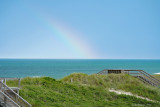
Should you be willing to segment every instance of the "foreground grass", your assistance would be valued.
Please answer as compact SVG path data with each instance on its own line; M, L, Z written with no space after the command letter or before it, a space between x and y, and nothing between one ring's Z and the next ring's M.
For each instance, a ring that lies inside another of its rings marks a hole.
M117 95L114 93L108 92L108 88L111 88L129 90L131 93L135 87L135 90L141 90L140 92L135 91L135 93L141 93L141 95L147 96L146 92L147 92L149 97L153 99L159 101L160 96L159 95L159 91L155 88L148 87L143 84L136 79L126 75L110 75L106 76L100 75L95 75L77 74L73 74L71 75L66 77L61 80L56 80L52 78L48 77L34 78L26 78L22 79L21 84L22 87L20 91L20 95L30 103L31 103L33 107L54 107L52 106L61 107L72 107L76 106L85 107L92 107L102 106L100 107L109 106L127 107L138 106L145 106L143 107L150 106L159 107L159 104L157 103L152 102L125 95ZM9 81L6 83L10 86L12 86L17 85L15 81ZM136 82L135 82L131 79L135 79ZM142 92L142 89L144 89L144 92ZM138 86L135 86L136 83ZM122 84L117 84L120 83ZM130 82L130 87L129 85Z

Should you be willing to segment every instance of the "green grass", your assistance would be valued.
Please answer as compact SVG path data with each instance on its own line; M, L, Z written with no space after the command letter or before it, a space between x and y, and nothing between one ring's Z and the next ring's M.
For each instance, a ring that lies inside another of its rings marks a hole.
M160 80L160 74L155 74L157 75L153 75L154 77Z
M127 75L108 75L106 76L93 74L95 75L89 75L78 73L74 74L72 74L60 80L56 80L52 78L48 77L34 78L25 78L21 80L21 86L20 95L30 103L31 103L33 107L54 107L52 106L59 107L102 107L106 106L131 107L140 106L145 107L149 107L153 106L155 107L159 107L159 104L152 102L136 98L131 96L121 95L117 95L108 91L108 88L122 89L127 91L127 90L134 93L138 93L141 95L150 97L152 99L156 100L160 100L159 90L155 88L149 87L145 85L138 80ZM6 83L10 86L11 86L19 85L15 83L18 81L9 81ZM71 84L71 77L73 82ZM137 91L132 91L135 89ZM144 90L144 92L141 91Z
M100 75L96 74L90 75L79 73L74 73L62 79L62 81L69 83L70 83L72 78L73 83L71 84L77 84L93 86L98 87L109 88L113 88L119 90L123 90L128 92L132 92L133 94L137 94L137 95L149 98L153 100L160 101L160 89L156 87L149 86L143 83L139 80L138 79L133 77L129 75L122 74L118 74Z

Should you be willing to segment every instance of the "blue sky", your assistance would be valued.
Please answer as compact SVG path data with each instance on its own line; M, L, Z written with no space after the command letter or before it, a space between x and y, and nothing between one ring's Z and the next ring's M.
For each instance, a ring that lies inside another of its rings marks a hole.
M0 0L0 58L62 58L77 59L81 58L86 59L90 58L97 59L160 59L160 0L78 0L11 0Z

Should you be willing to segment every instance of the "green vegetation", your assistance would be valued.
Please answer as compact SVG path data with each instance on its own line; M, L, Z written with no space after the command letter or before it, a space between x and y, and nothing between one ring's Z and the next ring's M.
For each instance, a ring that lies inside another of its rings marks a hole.
M34 78L26 78L22 79L21 84L21 86L20 95L30 103L31 103L33 107L51 107L55 106L62 107L75 107L73 106L79 107L77 106L84 107L95 107L99 106L101 107L108 106L129 107L140 106L145 107L150 106L159 107L158 103L148 101L130 96L122 95L118 95L114 93L109 92L108 90L109 88L120 89L140 95L157 101L160 101L160 92L158 88L151 87L146 85L142 83L137 79L127 75L112 74L110 75L95 75L97 74L89 75L80 73L76 73L68 76L60 80L56 80L52 78L48 77ZM17 86L16 81L9 81L8 80L7 85L12 86Z
M160 80L160 74L156 74L158 75L153 75L154 77Z
M74 73L76 74L72 74L62 79L62 81L64 81L70 83L72 79L73 83L78 84L93 86L97 87L110 88L119 89L124 91L131 92L134 94L138 94L137 95L149 98L153 100L160 101L160 89L159 89L155 87L149 86L143 83L139 80L138 79L133 77L129 75L121 74L117 74L101 75L94 74L92 75L83 74L79 73Z

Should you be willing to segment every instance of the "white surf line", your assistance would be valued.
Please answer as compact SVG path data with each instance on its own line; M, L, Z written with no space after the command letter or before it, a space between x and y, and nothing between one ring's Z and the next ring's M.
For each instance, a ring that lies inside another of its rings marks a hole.
M109 92L115 92L117 94L122 94L136 97L137 98L143 99L149 101L156 102L160 103L160 102L156 101L143 97L136 95L132 94L131 92L127 92L120 90L109 89Z
M160 73L153 73L156 74L160 74Z

